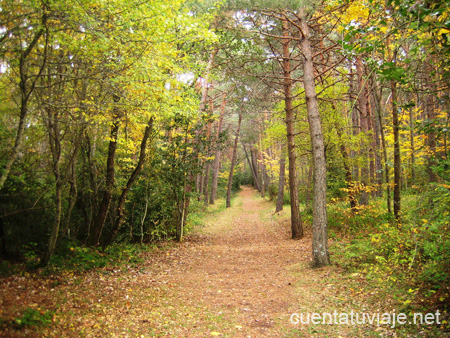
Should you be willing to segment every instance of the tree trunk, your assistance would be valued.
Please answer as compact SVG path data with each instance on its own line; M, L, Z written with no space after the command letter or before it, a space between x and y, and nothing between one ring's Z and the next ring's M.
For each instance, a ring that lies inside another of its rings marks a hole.
M277 197L276 208L275 212L280 212L282 209L283 211L284 197L285 175L285 166L286 160L285 162L285 157L282 150L280 157L279 165L280 165L278 188Z
M320 267L331 264L328 251L327 234L326 176L326 167L324 141L318 106L316 89L315 89L313 60L309 29L303 7L299 11L301 32L303 36L300 45L304 57L303 70L304 72L303 77L306 99L308 120L310 132L313 156L314 174L314 189L313 212L313 267Z
M382 88L380 91L380 95L378 95L374 89L375 100L377 104L377 115L381 140L382 154L383 163L382 164L384 167L384 176L386 187L386 191L387 207L388 213L392 213L391 202L391 193L390 180L388 163L387 148L384 130L383 126L382 107L381 103L382 93Z
M209 190L209 184L211 167L210 163L207 163L206 165L204 179L203 187L203 191L204 203L207 205L209 202L208 194Z
M214 159L212 176L211 181L211 190L209 203L214 205L216 199L218 184L218 179L220 167L221 153L220 147L216 143L215 159ZM218 140L222 131L223 122L223 118L225 113L226 101L226 95L224 92L222 101L220 117L219 118L216 136L216 140Z
M394 215L397 221L400 220L401 200L400 190L401 188L401 162L400 151L399 128L399 123L397 103L397 95L396 84L395 80L391 80L392 102L393 133L394 135L394 196L393 200L394 206Z
M210 169L211 165L209 161L206 163L205 172L203 178L202 191L204 202L207 205L209 202L209 198L208 194L209 190L209 185ZM207 140L210 140L211 136L212 124L213 123L209 122L207 128ZM210 151L210 147L208 146L206 153L208 157L211 155ZM212 99L210 104L211 110L211 116L213 113L213 108Z
M25 50L21 53L19 61L19 72L20 80L19 85L20 97L20 107L19 122L13 148L10 155L0 176L0 190L3 188L4 184L10 173L12 166L14 163L21 147L25 125L25 123L28 113L28 103L35 88L37 81L41 77L47 61L48 32L46 31L47 19L47 8L44 8L44 13L42 17L42 28L38 31L36 33L32 40ZM45 34L46 38L42 63L37 74L33 74L33 76L29 76L27 73L28 68L26 64L28 57L36 46L41 38ZM33 77L32 82L28 86L28 81Z
M114 121L111 127L106 168L106 181L105 188L102 200L100 204L99 209L90 230L87 244L90 246L95 246L99 245L99 242L106 219L108 214L113 192L115 180L115 158L117 146L117 140L120 123L118 114L116 114ZM118 97L114 97L114 101L118 102Z
M62 196L62 190L63 184L60 171L61 147L59 124L59 114L48 112L47 117L47 124L49 141L52 157L52 169L55 179L55 199L54 201L55 215L53 227L50 236L47 249L44 254L40 262L40 266L46 266L54 253L58 237L61 222Z
M369 158L368 160L369 155L367 149L366 142L368 134L369 128L369 123L367 105L367 92L365 83L364 78L364 67L361 58L358 57L356 60L356 64L358 83L358 106L360 114L360 132L364 133L364 138L361 142L361 149L360 154L363 159L363 163L361 169L360 186L361 184L360 204L367 205L369 196L368 192L369 172L368 164Z
M253 144L250 150L252 167L253 169L254 177L255 181L255 185L258 191L261 192L262 188L260 182L260 176L258 168L257 155L257 151L253 148Z
M378 104L375 97L374 93L376 89L374 88L371 92L370 99L371 97L371 103L372 107L371 112L371 120L374 127L373 140L373 144L375 158L376 170L376 181L377 185L376 194L377 197L382 197L382 193L383 193L382 189L383 179L382 171L383 169L381 155L381 142L380 144L381 133L380 131L381 127L378 119L376 115L375 111L378 111ZM374 86L374 83L371 84Z
M354 85L353 63L350 59L349 70L349 101L351 108L351 132L354 138L356 137L360 131L359 113L356 107L356 102L355 98L357 96L356 92L355 94ZM358 164L354 161L352 161L352 178L354 182L359 181L359 168ZM350 151L350 158L353 160L356 156L356 151L352 149Z
M410 162L411 178L412 184L415 184L416 180L415 165L415 144L414 135L415 137L414 130L414 116L413 109L409 107L409 124L410 134L409 132L410 140L410 147L411 155Z
M260 191L259 185L257 179L257 175L255 169L251 160L248 155L248 153L246 149L245 144L241 144L243 145L244 152L248 163L253 177L254 181L255 188L259 191Z
M106 237L104 242L104 246L109 246L117 235L125 219L125 211L124 209L127 195L142 169L147 157L146 155L147 143L153 129L153 117L151 117L145 129L143 137L141 142L140 149L139 159L137 164L130 177L127 182L126 186L122 190L121 196L120 196L116 210L116 219L112 229L108 236Z
M303 231L302 222L299 209L298 190L297 186L296 161L294 129L294 118L292 90L293 83L291 77L290 54L289 45L291 40L289 36L289 27L288 22L285 18L282 23L283 25L283 60L284 86L284 96L286 117L287 139L288 144L289 174L290 201L291 207L291 233L292 239L298 239L303 237Z
M232 184L234 168L236 163L237 153L237 149L239 138L240 130L242 119L242 114L240 111L239 116L238 125L235 139L233 149L233 151L231 163L228 181L228 182L226 205L227 208L231 207L231 196Z
M75 153L71 164L70 175L70 179L69 183L70 185L69 200L69 204L66 217L64 223L63 234L69 239L71 239L70 223L71 217L72 212L76 202L78 193L77 182L76 163L77 165L77 154Z
M186 215L189 204L189 199L187 198L187 194L191 192L192 188L190 187L192 186L187 183L188 178L188 174L185 174L184 178L183 191L183 195L181 203L181 210L179 210L180 215L180 219L178 223L177 222L176 233L176 240L177 242L181 242L183 241L184 233L184 228L186 220Z
M348 192L348 196L350 204L352 211L356 211L357 201L355 195L354 184L352 176L352 172L349 163L349 158L347 150L345 145L342 139L342 131L339 125L336 129L339 141L339 148L343 159L343 163L346 175L346 184Z

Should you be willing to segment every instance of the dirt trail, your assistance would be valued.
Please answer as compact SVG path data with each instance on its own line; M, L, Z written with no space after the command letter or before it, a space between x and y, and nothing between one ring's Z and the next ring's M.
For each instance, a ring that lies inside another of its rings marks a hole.
M229 209L208 213L204 226L188 236L183 244L168 244L165 248L146 254L144 264L116 269L100 269L79 275L70 273L59 276L14 276L1 281L0 296L1 316L17 319L26 307L41 311L54 310L53 322L49 327L14 330L10 328L0 336L9 337L251 337L326 337L330 331L329 327L305 326L295 326L288 320L293 312L332 311L330 306L343 306L341 294L345 287L339 274L332 267L313 270L309 268L311 244L310 236L296 242L290 239L288 211L273 216L273 204L260 198L252 188L244 187ZM331 336L359 337L339 328L331 332ZM341 279L339 287L332 281L337 278Z
M224 323L219 323L217 330L212 331L224 334L230 334L234 337L281 337L289 323L289 317L292 310L292 301L295 297L294 289L295 279L289 271L290 267L302 260L306 262L309 258L307 241L292 241L287 227L274 220L270 210L274 207L258 197L253 189L244 187L231 210L227 210L209 221L201 235L191 237L190 243L181 250L179 262L184 268L173 275L171 281L175 286L181 304L192 308L200 304L209 312L221 316L220 321L227 323L225 332L220 332L220 328L224 328ZM204 329L197 330L202 332L191 331L193 335L204 336L208 334ZM198 325L203 325L200 320Z

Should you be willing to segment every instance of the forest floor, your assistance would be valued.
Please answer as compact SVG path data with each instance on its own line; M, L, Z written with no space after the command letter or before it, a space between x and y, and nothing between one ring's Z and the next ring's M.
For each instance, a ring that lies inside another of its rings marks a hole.
M367 304L367 297L358 288L365 283L359 274L346 274L335 266L318 269L311 269L311 235L309 229L302 240L290 240L288 209L274 215L273 203L259 197L253 189L244 186L230 208L222 211L210 211L205 219L204 224L187 237L182 244L171 243L151 252L146 252L142 264L114 269L98 269L79 274L67 273L60 275L16 275L0 280L0 318L15 318L25 307L52 314L51 323L48 327L27 327L19 329L6 325L0 336L9 337L254 337L359 337L395 336L387 326L304 324L293 324L290 320L292 313L355 312L369 312L376 309L377 303Z

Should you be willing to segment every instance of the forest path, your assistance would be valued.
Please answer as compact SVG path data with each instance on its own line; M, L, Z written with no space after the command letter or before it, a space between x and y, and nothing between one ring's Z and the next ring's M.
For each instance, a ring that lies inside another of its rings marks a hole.
M224 336L237 337L282 337L290 324L289 317L295 308L291 308L295 294L295 279L289 270L296 267L300 261L307 262L309 258L310 245L308 239L301 241L291 241L287 220L281 224L274 219L272 203L261 199L251 187L243 187L238 197L234 199L232 208L226 210L209 219L200 233L189 238L187 247L172 255L182 269L172 276L172 282L175 286L178 302L186 308L183 315L193 315L192 325L185 325L184 336L203 337L220 333ZM212 315L214 319L209 318L205 316Z
M274 216L274 204L259 197L253 188L243 187L230 208L223 210L216 206L205 215L204 225L188 236L183 243L168 243L161 249L145 253L143 263L115 269L99 269L80 274L66 273L56 276L15 276L3 281L0 298L6 314L13 316L25 307L44 312L50 310L54 312L51 326L39 328L34 327L0 333L4 337L237 337L253 338L264 337L368 337L353 327L330 325L295 325L290 322L291 313L333 312L337 308L342 311L358 308L358 297L350 297L348 281L334 266L321 269L310 269L311 241L309 233L301 240L290 240L289 209Z

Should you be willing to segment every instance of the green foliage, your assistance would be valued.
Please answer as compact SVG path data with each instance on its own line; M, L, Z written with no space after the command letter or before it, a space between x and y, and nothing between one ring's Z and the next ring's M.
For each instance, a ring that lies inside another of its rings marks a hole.
M22 329L26 327L32 327L30 326L39 327L43 327L48 326L52 323L54 315L54 311L46 310L47 311L30 308L26 308L21 316L12 320L11 322L5 324L13 327L18 329Z
M68 242L61 244L56 253L51 259L49 264L46 269L47 273L56 273L67 270L81 272L93 269L106 267L110 268L114 267L135 265L142 262L141 254L149 250L153 250L153 246L123 243L111 245L104 249L80 246L73 242Z
M417 195L411 195L404 199L404 207L409 207L409 212L403 214L402 222L398 224L381 211L381 207L372 205L361 208L354 212L344 205L338 204L331 206L329 223L330 229L337 230L342 239L337 241L331 248L334 259L339 265L353 271L363 270L367 275L382 284L392 285L400 302L404 305L412 303L447 309L450 298L448 267L450 263L450 238L448 225L450 221L450 193L446 185L436 184L425 196ZM428 203L435 206L430 210ZM421 205L425 199L426 205ZM402 283L398 284L401 279Z

